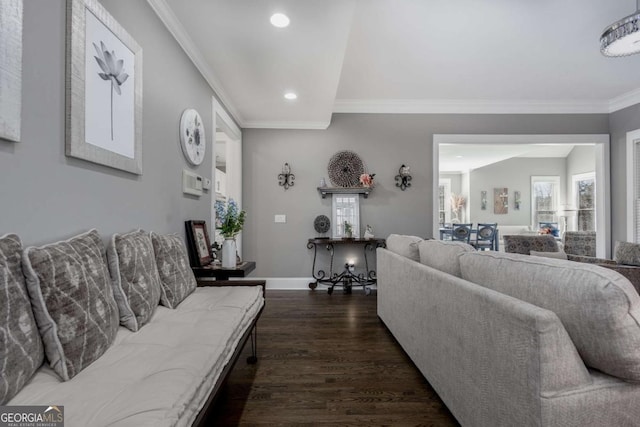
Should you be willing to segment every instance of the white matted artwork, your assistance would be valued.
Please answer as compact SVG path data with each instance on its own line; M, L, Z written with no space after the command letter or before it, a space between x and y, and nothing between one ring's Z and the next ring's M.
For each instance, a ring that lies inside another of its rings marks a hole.
M20 141L21 111L22 33L23 0L1 0L0 5L0 53L0 99L0 139L3 139L16 142Z
M135 41L96 0L67 0L67 131L66 152L68 156L76 157L137 174L142 174L142 50Z

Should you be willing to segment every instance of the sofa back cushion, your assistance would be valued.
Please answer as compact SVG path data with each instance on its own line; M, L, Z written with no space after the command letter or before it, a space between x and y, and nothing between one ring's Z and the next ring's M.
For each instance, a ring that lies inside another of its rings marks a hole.
M36 322L43 341L46 355L53 370L65 381L69 380L102 355L109 347L115 338L119 322L118 310L114 298L109 274L105 260L104 247L100 237L95 229L65 241L38 247L30 247L25 250L23 256L23 268Z
M640 381L640 297L628 280L616 272L593 265L561 260L510 254L485 252L460 255L462 278L555 312L562 322L586 365L625 380Z
M4 405L9 400L21 389L43 362L44 354L42 342L33 315L22 270L22 247L19 236L10 234L0 237L0 360L2 364L0 375L0 405Z
M420 256L418 248L418 243L424 239L416 236L392 234L386 238L386 248L391 251L397 254L416 261L420 261Z
M174 234L164 235L157 234L152 232L151 235L155 255L156 263L159 275L162 289L161 298L161 304L169 308L175 308L190 294L196 289L197 285L193 272L190 267L187 251L183 241L180 237Z
M475 249L470 245L463 242L444 241L436 240L423 240L418 245L420 257L419 261L423 264L449 274L461 277L460 266L458 258L461 254L468 252L475 252Z
M161 287L155 259L153 245L149 234L141 230L137 230L124 234L113 234L107 252L108 264L112 279L113 291L120 315L120 323L127 328L135 332L149 321L159 303L161 294Z

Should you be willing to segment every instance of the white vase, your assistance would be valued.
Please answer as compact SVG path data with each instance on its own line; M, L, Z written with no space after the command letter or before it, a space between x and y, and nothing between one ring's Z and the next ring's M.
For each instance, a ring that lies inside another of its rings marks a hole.
M236 268L236 242L234 238L225 238L222 247L222 268Z

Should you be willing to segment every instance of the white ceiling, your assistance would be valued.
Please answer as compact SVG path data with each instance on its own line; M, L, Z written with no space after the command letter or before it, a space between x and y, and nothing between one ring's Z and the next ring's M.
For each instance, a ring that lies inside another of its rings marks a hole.
M623 58L606 58L599 53L599 36L606 26L636 10L636 0L490 0L148 0L242 127L322 128L328 126L332 112L537 113L606 113L640 102L640 55ZM273 12L284 12L291 18L291 25L283 30L270 26L269 17ZM282 95L290 89L298 94L298 100L286 101Z
M495 163L512 158L518 157L531 158L566 158L575 146L570 144L440 144L439 149L439 168L440 172L466 172Z

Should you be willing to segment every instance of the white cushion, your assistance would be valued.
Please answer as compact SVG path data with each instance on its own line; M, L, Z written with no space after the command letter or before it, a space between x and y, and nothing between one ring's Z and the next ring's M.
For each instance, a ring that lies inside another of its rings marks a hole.
M106 353L69 382L62 383L48 367L41 368L9 405L39 405L54 402L65 406L65 426L72 427L103 425L167 427L172 426L190 426L205 402L220 374L229 361L240 339L264 303L260 286L234 286L199 288L174 309L159 306L150 322L136 333L120 326L113 346Z

